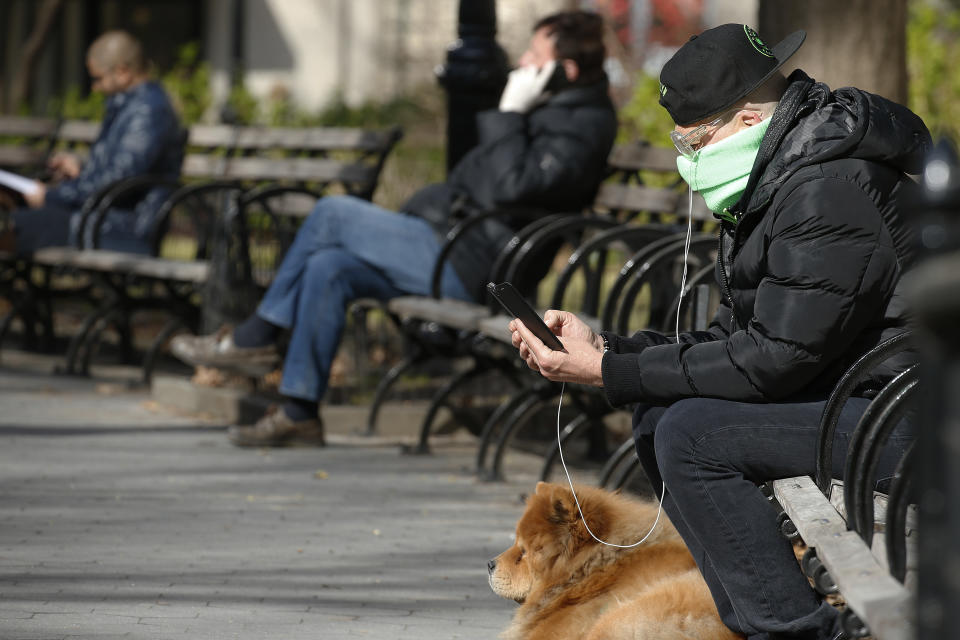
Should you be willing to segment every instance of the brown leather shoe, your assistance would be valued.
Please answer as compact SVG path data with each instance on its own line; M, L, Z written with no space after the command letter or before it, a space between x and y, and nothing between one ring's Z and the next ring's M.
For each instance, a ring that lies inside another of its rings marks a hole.
M268 373L277 367L280 362L279 352L274 344L262 347L238 347L233 340L233 331L231 327L223 326L214 334L203 336L178 335L171 340L170 349L172 354L188 364L233 370L247 375L258 376Z
M243 426L233 426L228 429L228 437L235 446L243 447L325 446L323 421L319 418L293 422L285 413L280 406L269 408L267 413L253 425Z

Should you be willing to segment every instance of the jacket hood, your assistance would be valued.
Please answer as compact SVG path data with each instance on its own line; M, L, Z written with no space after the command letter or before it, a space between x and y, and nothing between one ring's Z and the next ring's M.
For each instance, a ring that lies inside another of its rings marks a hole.
M767 205L780 185L800 168L841 158L854 158L889 165L904 173L919 174L922 170L924 156L932 146L931 136L922 120L907 108L877 95L851 87L831 91L827 85L813 80L801 70L795 70L788 79L788 87L779 103L761 147L743 198L735 207L740 211L752 211Z

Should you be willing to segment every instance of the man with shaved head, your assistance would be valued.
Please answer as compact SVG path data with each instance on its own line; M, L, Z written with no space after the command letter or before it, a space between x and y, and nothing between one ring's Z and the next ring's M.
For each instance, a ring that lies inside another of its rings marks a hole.
M43 247L76 245L81 233L85 246L92 244L91 229L80 229L79 211L87 199L121 180L140 175L155 175L174 179L178 177L183 156L184 137L176 114L163 88L150 78L150 68L139 41L125 31L104 32L89 48L86 63L93 89L108 95L106 110L99 135L91 147L88 160L83 164L75 155L64 153L55 154L47 164L57 184L36 183L37 191L25 196L27 207L13 212L12 237L7 237L7 245L23 256ZM100 248L141 253L150 253L156 212L170 190L166 187L154 187L127 209L114 209L109 212L99 232Z

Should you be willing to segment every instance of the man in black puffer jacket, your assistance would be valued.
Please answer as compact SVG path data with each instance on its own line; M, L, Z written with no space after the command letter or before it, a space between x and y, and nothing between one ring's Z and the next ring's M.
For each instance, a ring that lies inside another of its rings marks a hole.
M785 79L778 69L802 44L804 33L798 31L770 50L750 27L730 24L709 30L687 42L662 69L660 101L678 124L673 133L681 173L721 221L717 277L725 297L709 330L670 336L645 330L631 337L594 333L568 312L548 311L546 321L562 340L567 352L552 352L515 320L513 341L529 364L548 378L603 386L612 405L636 404L633 430L641 462L672 520L693 552L727 626L752 638L840 639L836 609L815 597L756 483L814 473L816 432L827 394L847 366L882 340L906 330L908 317L900 282L915 257L912 241L899 200L911 173L919 173L931 137L920 119L904 107L852 87L833 91L798 70ZM869 401L863 388L842 410L833 464L835 476L841 477L846 443ZM911 424L901 424L890 438L878 477L887 477L912 439ZM910 364L909 356L887 364L870 386L874 388Z
M291 330L279 391L286 401L253 425L234 426L228 436L237 446L274 446L323 443L323 425L318 413L342 333L347 305L356 298L371 297L385 300L405 294L429 295L432 271L447 232L465 218L484 211L513 207L537 212L576 212L591 202L602 179L617 127L616 114L607 93L602 19L595 13L572 10L540 19L518 69L511 72L498 109L478 115L479 144L462 158L444 184L430 186L417 193L399 214L350 196L322 198L300 229L256 312L233 330L224 328L210 336L177 336L171 344L172 353L190 364L237 369L249 374L268 371L280 363L276 340L282 328ZM464 300L480 300L494 260L513 232L504 221L488 220L476 225L456 246L445 266L441 286L443 295Z

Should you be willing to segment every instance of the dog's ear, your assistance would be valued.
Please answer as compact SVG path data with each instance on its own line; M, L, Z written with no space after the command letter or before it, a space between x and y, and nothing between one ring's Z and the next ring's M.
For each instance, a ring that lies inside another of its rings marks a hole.
M547 500L549 505L548 514L548 520L552 523L557 525L568 526L574 522L578 518L576 506L571 493L566 487L540 482L537 487L538 491L538 495L543 497Z

